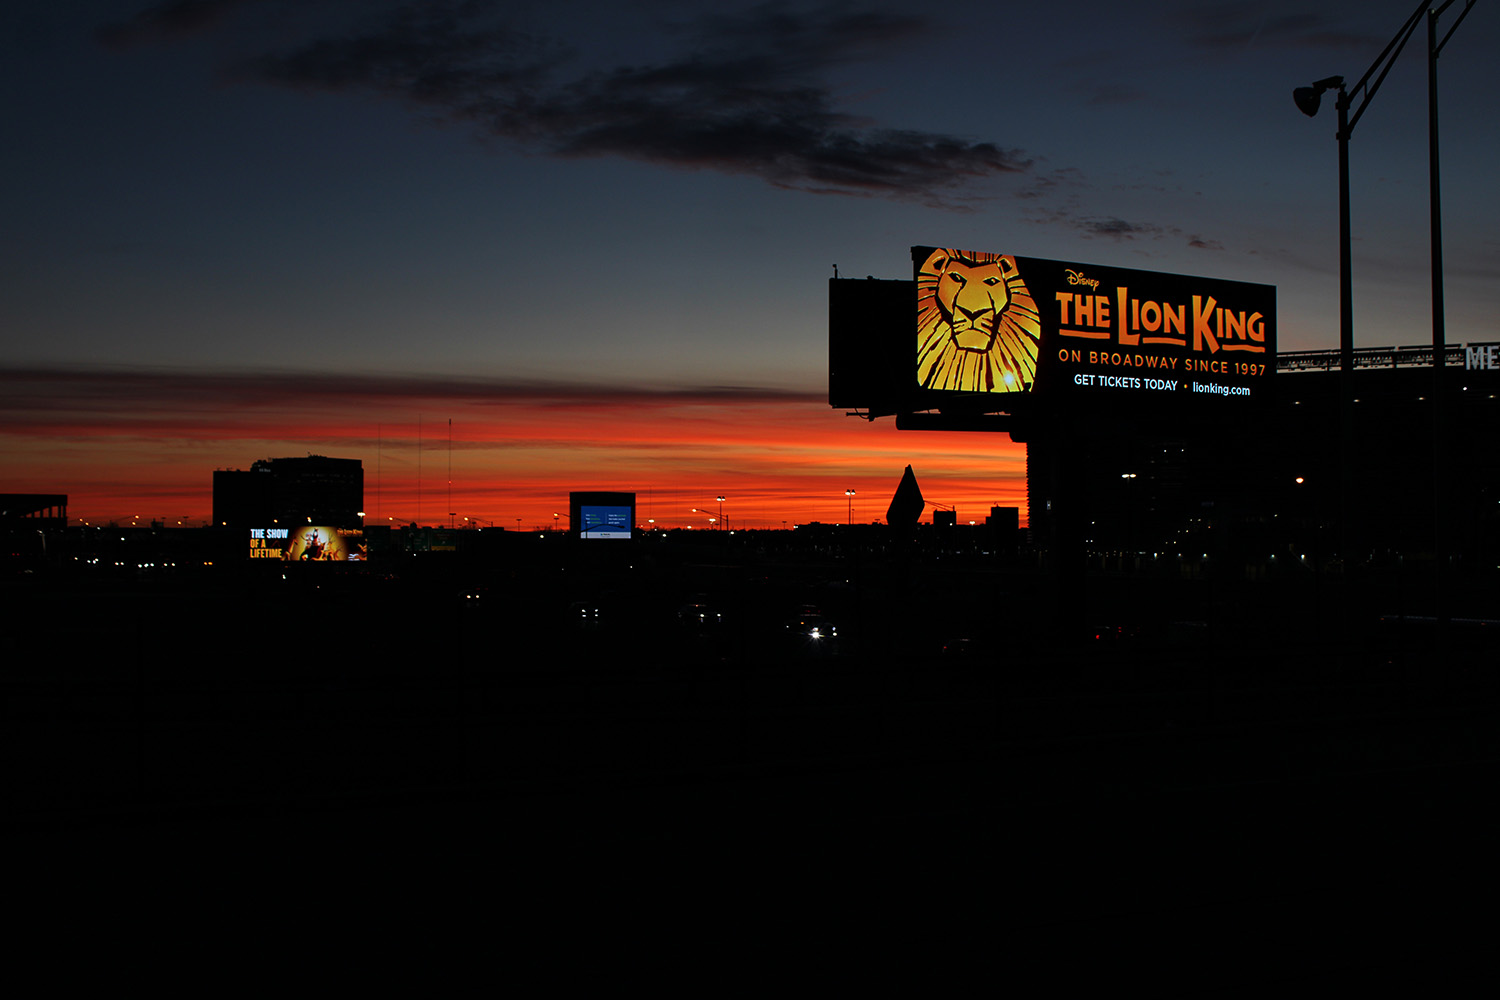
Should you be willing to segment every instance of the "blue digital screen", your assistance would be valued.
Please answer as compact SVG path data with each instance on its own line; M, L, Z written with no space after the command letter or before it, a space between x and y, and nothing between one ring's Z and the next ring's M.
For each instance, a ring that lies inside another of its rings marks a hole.
M602 538L629 539L631 535L631 519L632 509L627 506L604 506L584 505L579 508L580 522L580 536L584 538Z

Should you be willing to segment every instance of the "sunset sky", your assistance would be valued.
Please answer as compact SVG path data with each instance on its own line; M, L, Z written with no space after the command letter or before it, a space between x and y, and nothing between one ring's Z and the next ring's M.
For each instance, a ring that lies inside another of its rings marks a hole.
M1294 109L1290 89L1336 73L1357 81L1413 9L1409 0L1034 4L569 2L535 4L356 0L83 0L11 6L0 16L5 240L0 245L0 492L67 492L74 520L209 518L212 470L311 453L363 460L370 517L443 523L451 513L508 527L550 525L571 490L634 490L641 518L694 525L722 493L731 526L845 520L847 487L856 489L854 520L880 519L908 463L929 499L980 519L992 504L1024 505L1025 450L1001 436L901 432L827 406L827 279L832 275L910 278L910 245L952 246L1276 284L1282 350L1337 346L1337 149L1333 106L1311 120ZM1358 124L1351 147L1357 345L1430 343L1425 32L1418 33ZM1500 49L1500 11L1480 2L1458 28L1440 63L1448 342L1500 340L1500 241L1492 170L1500 144L1487 60Z

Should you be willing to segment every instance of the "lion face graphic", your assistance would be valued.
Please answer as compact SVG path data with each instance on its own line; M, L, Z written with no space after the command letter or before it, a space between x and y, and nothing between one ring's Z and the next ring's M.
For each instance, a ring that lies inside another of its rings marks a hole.
M1024 392L1034 383L1041 327L1037 307L1019 274L1013 256L939 249L930 254L918 272L918 381L925 388L972 392Z
M964 350L988 351L993 342L998 315L1010 302L1000 262L993 261L976 264L959 259L949 259L937 287L937 304L943 319L949 326L955 343Z

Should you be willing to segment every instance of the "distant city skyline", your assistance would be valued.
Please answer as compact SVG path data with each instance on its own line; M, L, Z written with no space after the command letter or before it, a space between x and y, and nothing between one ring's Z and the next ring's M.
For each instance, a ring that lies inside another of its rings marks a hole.
M363 460L370 506L417 520L417 422L424 424L421 521L446 521L446 420L453 419L454 507L498 524L546 525L573 489L629 490L690 508L723 493L728 517L752 527L845 519L846 489L856 488L855 521L877 520L908 463L929 498L981 519L992 504L1024 507L1024 449L999 435L908 433L846 417L826 405L826 281L830 276L910 278L910 245L954 246L1276 284L1282 350L1337 346L1337 152L1332 108L1309 120L1292 105L1291 89L1337 73L1354 82L1413 10L1408 0L1124 5L1088 0L1049 10L959 2L928 11L890 2L731 4L557 2L544 12L500 3L295 3L284 0L86 0L1 14L6 231L0 280L0 490L67 493L75 519L209 518L212 470L308 452ZM1429 340L1425 66L1418 32L1351 141L1356 345L1416 344ZM1491 167L1500 149L1485 63L1500 41L1500 16L1479 3L1444 51L1440 74L1448 343L1498 340L1500 258Z

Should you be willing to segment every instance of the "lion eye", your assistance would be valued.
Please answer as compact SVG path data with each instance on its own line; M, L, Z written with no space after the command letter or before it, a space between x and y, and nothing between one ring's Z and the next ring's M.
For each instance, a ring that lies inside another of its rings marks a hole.
M963 276L957 273L950 272L948 276L953 280L961 284L966 283L966 278Z
M984 279L984 284L991 286L998 284L1000 280L998 277L992 276Z

